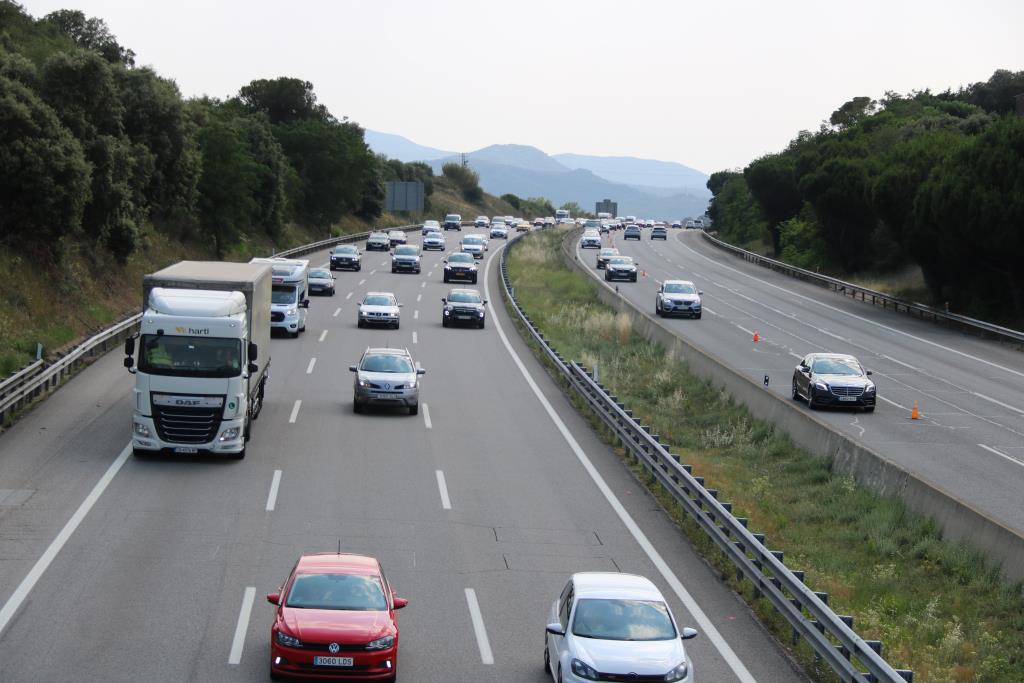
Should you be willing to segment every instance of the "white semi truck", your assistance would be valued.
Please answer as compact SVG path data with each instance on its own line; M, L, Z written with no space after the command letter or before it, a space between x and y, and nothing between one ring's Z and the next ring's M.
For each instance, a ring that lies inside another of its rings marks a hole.
M237 459L244 458L253 423L262 409L270 365L270 308L272 281L271 266L260 264L184 261L144 277L143 288L144 311L138 337L138 363L134 357L136 337L126 339L124 364L135 376L132 446L136 455L164 453L222 455Z
M308 295L309 289L308 283L309 261L305 259L291 259L279 257L253 258L249 263L256 264L266 264L272 267L273 281L270 314L272 328L280 329L293 338L306 330L306 320L309 303Z

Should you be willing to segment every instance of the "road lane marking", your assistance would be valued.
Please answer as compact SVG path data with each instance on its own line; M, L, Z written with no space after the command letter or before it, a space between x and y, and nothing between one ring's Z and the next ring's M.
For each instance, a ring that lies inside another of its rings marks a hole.
M333 314L332 317L338 317L341 311L341 309L342 308L338 307Z
M308 366L307 367L306 374L312 374L316 361L316 357L312 357L309 362Z
M25 576L0 610L0 635L4 631L36 584L101 496L132 453L132 447L129 443L109 467L58 534Z
M466 588L465 593L473 627L476 635L482 663L486 665L493 665L494 661L493 656L480 609L474 589L470 588Z
M432 429L432 424L429 412L428 404L424 403L422 405L425 425L426 429Z
M246 632L247 630L255 595L255 587L250 586L245 588L243 599L239 614L228 660L228 664L232 665L236 665L240 663Z
M443 509L447 510L451 510L451 504L444 474L442 470L436 470L436 477L440 496Z
M621 521L705 634L741 683L757 683L755 679L694 598L686 589L668 564L656 549L615 495L545 396L510 343L497 316L493 316L493 324L504 346L532 391L580 463ZM489 292L489 271L494 258L487 263L484 279L485 298L493 302Z
M274 472L266 504L266 511L274 511L276 504L276 500L278 493L282 474L282 470L278 469L274 471Z
M289 418L289 423L295 423L301 406L302 402L301 400L296 400L295 402Z
M346 297L346 300L350 299L352 297L353 293L354 292L349 292Z
M971 391L972 394L977 397L990 402L1001 406L1015 412L1019 414L1024 414L1024 410L1015 407L998 400L977 392Z
M899 408L907 412L911 411L910 409L883 396L876 394L876 400L880 400L890 404Z
M319 338L318 342L323 342L328 334L328 330L326 329L324 330L323 330Z
M413 330L412 337L412 343L417 345L418 341L417 332Z
M422 294L418 294L417 297L417 302L420 302L422 298Z
M983 444L976 444L983 449L1001 457L1016 465L1024 467L1024 462L1022 462L993 448Z
M421 288L425 288L426 286L426 281L423 281L421 284Z
M363 285L366 281L366 279L361 279L358 284L359 286Z
M418 319L419 312L418 309L414 311L413 317L414 319Z

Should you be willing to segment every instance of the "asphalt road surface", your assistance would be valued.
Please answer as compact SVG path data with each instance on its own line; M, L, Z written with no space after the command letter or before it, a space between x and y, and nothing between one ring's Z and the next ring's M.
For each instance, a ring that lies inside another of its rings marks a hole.
M703 319L665 318L661 322L690 342L760 383L768 374L770 391L790 397L793 369L808 352L822 351L854 354L872 373L878 389L878 406L873 414L837 409L819 410L816 415L841 431L1019 533L1024 535L1024 506L1020 505L1024 482L1024 354L996 342L984 340L866 304L743 261L715 248L695 231L670 230L667 241L652 241L645 229L642 241L623 241L621 232L603 236L604 246L614 246L637 261L642 274L637 283L603 281L603 271L596 270L596 249L575 249L578 257L604 285L614 287L644 312L654 317L656 291L664 279L690 279L703 293ZM910 420L915 400L921 419ZM793 408L807 411L806 403ZM755 331L761 340L752 342Z
M250 681L268 678L271 607L263 596L279 587L301 552L341 549L379 556L395 589L411 603L401 613L400 681L542 681L543 630L548 609L572 571L605 570L641 573L660 585L681 623L702 632L686 644L700 681L801 681L780 649L737 598L722 586L652 499L576 413L520 340L500 302L495 254L501 246L492 241L480 287L491 302L486 330L441 328L442 254L426 253L422 275L391 275L386 253L366 253L362 273L337 272L337 295L312 299L306 332L297 339L274 338L267 401L244 460L136 459L127 450L132 380L116 352L102 358L0 437L0 677L5 681ZM419 416L381 410L354 415L350 371L364 348L387 344L407 347L424 369ZM356 329L356 303L367 290L395 291L403 305L401 330ZM468 590L477 597L480 627L474 627ZM326 252L310 256L314 265L326 263ZM449 247L457 247L458 235L448 233Z

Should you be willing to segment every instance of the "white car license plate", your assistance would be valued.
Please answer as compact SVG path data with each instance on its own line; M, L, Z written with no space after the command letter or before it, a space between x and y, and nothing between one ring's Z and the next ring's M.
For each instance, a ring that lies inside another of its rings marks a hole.
M314 656L313 661L314 665L319 666L348 667L353 667L353 657Z
M842 396L838 397L840 401L856 401L858 397L850 396Z
M198 454L198 449L193 447L175 447L173 452L180 454Z

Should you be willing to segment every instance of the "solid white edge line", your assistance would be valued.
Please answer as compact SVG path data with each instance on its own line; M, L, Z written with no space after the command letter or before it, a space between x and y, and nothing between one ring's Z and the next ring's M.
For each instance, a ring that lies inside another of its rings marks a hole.
M429 408L428 404L424 403L422 405L425 427L427 429L432 429L432 424L429 412Z
M274 511L276 504L276 500L278 493L283 470L277 469L274 471L266 505L266 511Z
M318 342L323 342L327 336L328 332L327 328L326 330L323 330L319 338Z
M976 444L981 448L986 450L1007 460L1012 463L1022 467L1024 467L1024 463L1012 457L984 444Z
M65 525L25 576L0 610L0 635L4 631L25 600L53 561L101 496L132 453L132 448L130 442L111 464Z
M465 593L472 623L478 644L482 663L486 665L494 665L494 660L482 616L474 589L470 588L466 588Z
M312 357L309 362L308 366L307 367L306 374L312 374L316 361L316 357Z
M743 683L757 683L755 679L689 592L685 588L668 565L614 494L544 395L511 345L497 317L493 316L494 327L515 364L554 424L581 464L632 536L659 572L737 677ZM487 262L484 278L485 297L493 302L489 292L489 273L492 259Z
M296 400L293 406L289 419L289 423L292 424L296 422L297 418L302 402L301 400Z
M451 510L451 504L444 474L442 470L436 470L436 477L443 510Z
M228 661L229 665L236 665L240 663L246 633L255 596L255 587L250 586L245 588L241 607L239 613Z

